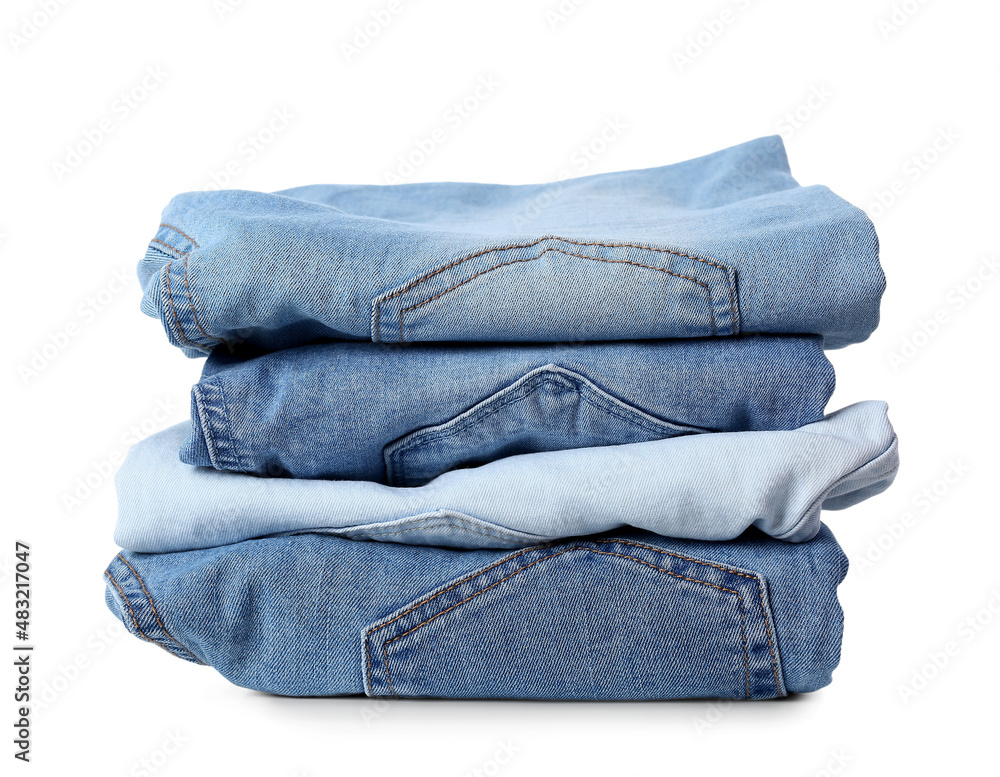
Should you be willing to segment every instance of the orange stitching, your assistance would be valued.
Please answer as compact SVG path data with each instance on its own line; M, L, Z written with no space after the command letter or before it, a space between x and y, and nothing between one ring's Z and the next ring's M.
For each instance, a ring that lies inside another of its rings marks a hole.
M167 263L162 272L164 276L166 285L166 290L175 321L177 325L178 331L183 341L196 348L199 346L188 339L183 330L173 299L171 288L169 271L173 261Z
M702 561L665 550L624 540L594 540L595 544L602 543L619 543L650 550L694 563L715 568L725 572L753 580L757 583L762 609L762 614L765 625L776 686L780 694L781 688L777 672L777 664L772 642L766 606L764 601L762 584L759 577L732 570L706 561Z
M224 340L208 334L202 327L198 318L192 296L191 288L188 279L188 255L184 256L184 280L187 290L187 294L192 314L197 327L202 333L206 337L219 343L223 343Z
M141 637L169 653L171 652L165 646L147 636L142 630L132 609L128 598L116 580L114 579L109 570L105 570L105 573L119 592L125 604L128 609L137 630Z
M185 233L173 226L169 224L165 223L161 223L158 227L164 227L170 229L186 238L196 247L200 247L198 243L191 237Z
M630 243L614 243L579 241L551 236L546 236L527 243L513 245L502 248L487 248L452 262L428 273L416 279L406 286L377 301L376 308L377 341L381 342L380 320L382 303L405 292L433 276L464 262L493 251L505 251L513 249L531 247L547 240L555 240L576 245L616 248L621 247L627 247L672 254L708 264L725 271L731 295L731 305L734 317L734 329L737 328L738 321L735 308L735 290L729 277L730 268L707 259L665 248L648 246Z
M387 648L387 642L383 646L383 652L386 675L386 679L390 692L393 696L398 698L398 694L394 690L392 685L388 661Z
M457 581L450 586L427 599L416 604L380 626L374 627L366 633L366 661L368 678L370 685L371 673L370 638L373 633L386 627L418 608L468 581L485 573L498 566L514 559L530 551L538 550L538 546L523 549L511 555L504 557L493 564L468 576Z
M150 241L153 242L158 243L170 249L175 252L184 256L187 256L189 252L181 251L175 247L165 242L155 238Z
M188 278L188 257L190 252L181 251L175 247L163 241L154 238L151 242L159 243L176 252L184 257L184 279L190 308L197 327L205 337L220 343L224 343L225 341L217 337L209 335L202 326L196 312L196 308L193 302L192 293ZM167 281L168 292L173 310L175 319L180 329L179 319L170 292L168 276ZM159 226L165 226L173 229L187 238L197 247L199 246L194 240L178 230L165 224ZM164 273L169 273L169 269L172 264L171 260L163 270ZM184 336L183 339L192 345L196 345Z
M399 314L399 327L400 331L399 342L403 343L403 319L405 313L420 307L489 272L516 263L533 261L542 257L546 253L553 252L575 257L610 263L622 263L663 272L667 274L688 280L704 288L708 297L708 304L712 320L713 336L717 331L712 304L711 290L708 285L694 278L667 270L662 268L622 259L607 259L599 257L593 257L552 248L548 248L536 256L527 258L510 260L481 271L433 296L407 308L402 309Z
M393 690L389 671L387 651L388 645L404 637L437 618L453 610L518 574L545 560L557 557L571 551L582 550L602 555L614 556L632 560L676 578L705 585L723 591L735 594L739 598L741 609L741 626L743 638L747 691L747 698L750 698L749 681L749 664L746 631L746 610L741 594L737 591L693 578L686 577L655 565L633 556L597 550L582 546L575 546L559 552L542 557L516 570L490 585L476 592L459 602L437 613L416 626L384 643L383 648L387 683L393 696L397 695Z
M142 579L136 570L123 557L120 552L117 557L128 567L139 582L149 602L157 622L165 635L186 652L198 663L203 665L203 663L196 657L183 645L174 638L166 629L157 612L151 596L146 588Z

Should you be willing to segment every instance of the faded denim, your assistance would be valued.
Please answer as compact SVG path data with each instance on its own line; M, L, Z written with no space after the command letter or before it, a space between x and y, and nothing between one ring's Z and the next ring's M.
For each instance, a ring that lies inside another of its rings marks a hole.
M764 699L817 690L828 684L839 661L843 619L835 591L847 571L847 559L825 525L810 543L781 543L753 529L728 543L668 539L634 530L515 551L460 550L352 540L315 534L254 540L212 549L156 555L121 552L105 572L107 605L131 633L182 659L212 666L237 686L292 696L367 694L376 697L411 697L626 700L696 698Z
M189 464L263 475L366 480L400 486L420 486L446 471L481 464L515 454L641 442L703 432L789 430L819 420L834 387L834 373L817 336L746 336L731 338L577 344L429 345L394 346L366 343L333 343L292 348L248 359L237 358L218 348L207 360L202 378L192 391L192 432L180 448L180 459Z
M734 539L752 525L780 539L802 543L817 534L821 509L842 509L889 487L898 466L897 444L884 401L862 402L835 412L823 420L792 431L699 434L622 445L516 455L473 468L452 470L417 488L395 488L371 482L265 478L186 465L178 460L177 450L189 431L186 424L177 425L133 445L116 477L120 512L114 540L125 549L149 553L205 548L265 536L312 531L419 545L510 548L631 526L666 536L711 540Z
M270 194L237 190L182 193L168 204L139 269L145 313L160 318L171 342L193 357L223 345L275 350L319 340L558 342L721 336L744 333L821 334L826 347L835 348L866 339L877 325L884 282L875 230L864 212L822 186L800 186L791 175L781 138L766 137L679 164L531 185L513 186L464 183L436 183L389 186L315 185Z

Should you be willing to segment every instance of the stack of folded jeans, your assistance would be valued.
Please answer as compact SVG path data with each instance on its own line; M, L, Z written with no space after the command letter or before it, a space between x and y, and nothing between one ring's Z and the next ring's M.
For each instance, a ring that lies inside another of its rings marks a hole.
M846 572L847 560L819 513L850 506L889 487L898 465L896 438L882 402L861 402L823 417L835 380L824 350L862 341L876 328L883 283L874 228L863 213L821 186L800 187L791 176L781 140L771 136L677 165L526 186L441 183L392 186L311 186L270 194L241 191L190 192L172 200L139 268L145 312L161 319L169 340L190 356L209 356L192 394L191 420L136 444L117 477L119 553L105 572L108 606L132 633L185 660L212 666L237 685L280 694L562 699L771 698L823 687L839 661L843 618L835 591Z

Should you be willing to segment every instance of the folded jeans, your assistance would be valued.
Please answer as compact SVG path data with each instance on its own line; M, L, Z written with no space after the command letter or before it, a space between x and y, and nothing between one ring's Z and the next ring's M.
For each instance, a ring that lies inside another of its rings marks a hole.
M262 475L365 480L399 486L419 486L448 470L477 465L515 454L632 443L706 432L792 429L820 420L834 386L834 373L817 336L743 336L730 338L564 344L411 345L404 348L382 344L338 342L287 349L250 358L238 358L219 348L207 359L201 380L192 390L192 430L179 456L187 464Z
M876 328L884 285L874 228L865 214L822 186L800 186L792 177L780 137L762 138L676 165L521 186L437 182L388 186L314 185L271 194L234 190L185 193L172 199L138 269L144 291L142 310L162 321L169 340L193 357L222 345L276 350L319 340L560 342L718 336L750 332L821 335L829 349L864 340Z
M626 700L711 697L760 700L827 686L840 657L842 614L835 591L847 571L847 559L825 525L810 543L783 543L752 529L730 542L705 542L665 538L635 530L598 537L587 537L515 551L461 550L353 540L318 534L252 540L217 548L165 554L119 553L105 572L107 605L130 632L185 660L213 666L235 685L292 696L350 695L409 697Z
M844 408L815 423L790 431L712 433L611 446L515 455L473 468L449 471L420 487L400 488L371 482L269 478L185 465L176 454L188 431L187 423L177 425L133 445L116 477L119 509L115 538L120 547L151 554L210 547L259 537L302 532L325 532L353 538L464 548L511 548L631 526L666 536L708 540L731 540L752 525L777 538L794 542L807 541L818 532L821 509L841 509L884 490L894 478L898 463L897 441L883 401L867 401Z

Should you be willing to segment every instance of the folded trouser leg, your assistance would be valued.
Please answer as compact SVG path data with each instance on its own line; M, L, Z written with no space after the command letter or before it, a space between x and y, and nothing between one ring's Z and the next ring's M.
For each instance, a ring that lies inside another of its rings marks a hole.
M571 540L514 551L459 550L359 541L315 534L252 540L228 546L171 554L120 553L106 570L107 604L132 633L187 661L211 665L236 685L279 694L409 697L630 700L684 698L765 699L827 686L839 659L843 620L835 589L846 574L847 560L825 525L810 543L783 543L753 529L729 542L676 541L636 530Z
M513 454L631 443L706 432L792 429L819 420L835 385L833 371L816 336L750 336L742 337L574 344L413 345L403 348L367 343L331 343L293 348L251 358L238 358L219 348L207 359L202 378L192 391L192 432L179 451L184 463L263 475L366 480L398 486L417 486L452 468L477 465Z
M821 509L841 509L883 490L893 481L898 462L896 437L883 402L858 402L797 430L700 434L621 445L515 455L476 467L446 472L420 488L391 487L372 482L264 478L183 464L176 453L187 432L187 425L174 426L133 446L116 478L119 508L115 539L121 547L140 552L166 552L203 548L258 537L307 531L324 531L350 537L465 548L517 548L565 537L590 535L630 525L666 536L708 540L732 540L751 525L788 542L808 541L819 529Z
M874 227L864 212L822 186L800 186L792 176L780 137L766 137L678 164L523 186L447 183L382 186L314 185L270 194L238 190L189 192L170 201L139 265L144 313L160 318L170 341L194 357L221 346L278 349L325 339L401 343L453 341L496 342L566 342L725 336L748 332L817 334L828 348L865 340L878 324L880 299L885 285Z

